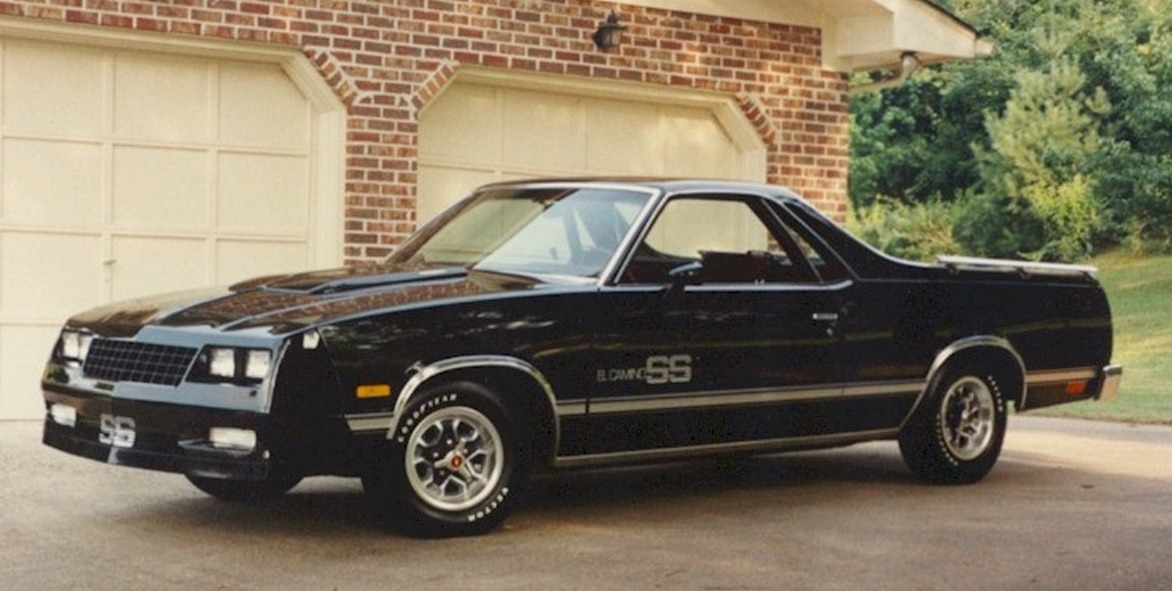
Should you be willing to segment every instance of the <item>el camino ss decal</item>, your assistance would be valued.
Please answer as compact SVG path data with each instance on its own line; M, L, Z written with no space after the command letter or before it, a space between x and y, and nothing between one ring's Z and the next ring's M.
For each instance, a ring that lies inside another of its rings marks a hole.
M668 356L654 356L648 357L643 367L627 368L601 369L597 370L596 379L598 383L639 381L651 385L676 384L689 383L692 379L692 355L681 354Z

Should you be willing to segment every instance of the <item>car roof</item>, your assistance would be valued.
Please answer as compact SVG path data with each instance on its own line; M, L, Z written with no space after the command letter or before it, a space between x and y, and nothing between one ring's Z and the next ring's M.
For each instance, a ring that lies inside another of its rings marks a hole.
M559 186L588 187L592 186L651 190L668 194L689 193L717 193L726 192L764 195L780 199L801 200L801 197L786 187L751 182L710 179L695 179L651 177L557 177L531 179L494 183L483 186L479 190L506 188L548 187Z

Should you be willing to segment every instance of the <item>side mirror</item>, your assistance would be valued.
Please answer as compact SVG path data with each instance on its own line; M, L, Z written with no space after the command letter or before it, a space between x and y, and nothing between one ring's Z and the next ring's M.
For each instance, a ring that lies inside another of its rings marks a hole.
M689 285L696 285L701 283L701 276L704 268L703 263L699 261L695 261L680 265L670 270L668 274L673 289L680 289Z

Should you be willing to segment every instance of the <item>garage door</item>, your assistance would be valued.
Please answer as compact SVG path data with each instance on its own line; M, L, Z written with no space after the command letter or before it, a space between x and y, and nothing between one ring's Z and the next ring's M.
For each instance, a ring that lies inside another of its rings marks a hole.
M474 187L493 181L552 176L606 175L694 177L761 181L764 177L763 149L754 132L729 103L708 95L648 89L645 97L633 86L618 86L610 90L590 80L590 87L568 87L560 91L542 90L556 83L544 78L525 85L515 78L497 83L456 79L422 114L420 124L420 153L417 219L427 220Z
M260 273L304 269L314 263L311 138L314 132L313 106L279 65L0 38L0 108L3 114L0 146L0 419L41 417L38 376L60 323L71 313L106 302L159 292L230 282Z

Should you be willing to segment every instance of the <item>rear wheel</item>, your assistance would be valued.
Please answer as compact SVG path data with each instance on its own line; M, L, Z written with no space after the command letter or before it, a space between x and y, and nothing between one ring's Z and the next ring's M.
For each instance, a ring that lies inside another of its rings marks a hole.
M1006 428L1006 405L996 373L977 364L967 363L946 369L936 380L917 411L904 427L899 438L900 449L904 460L911 470L926 481L944 484L964 484L978 481L992 469L1000 454Z
M298 484L302 479L300 474L280 472L270 472L266 479L257 481L249 480L225 479L186 475L187 479L200 490L216 498L224 501L258 503L268 501L282 496Z
M525 471L517 436L518 430L510 415L494 393L476 384L462 382L444 386L422 394L407 405L398 429L391 440L388 456L362 480L373 508L393 526L412 534L427 537L457 536L484 533L500 525L514 506Z

